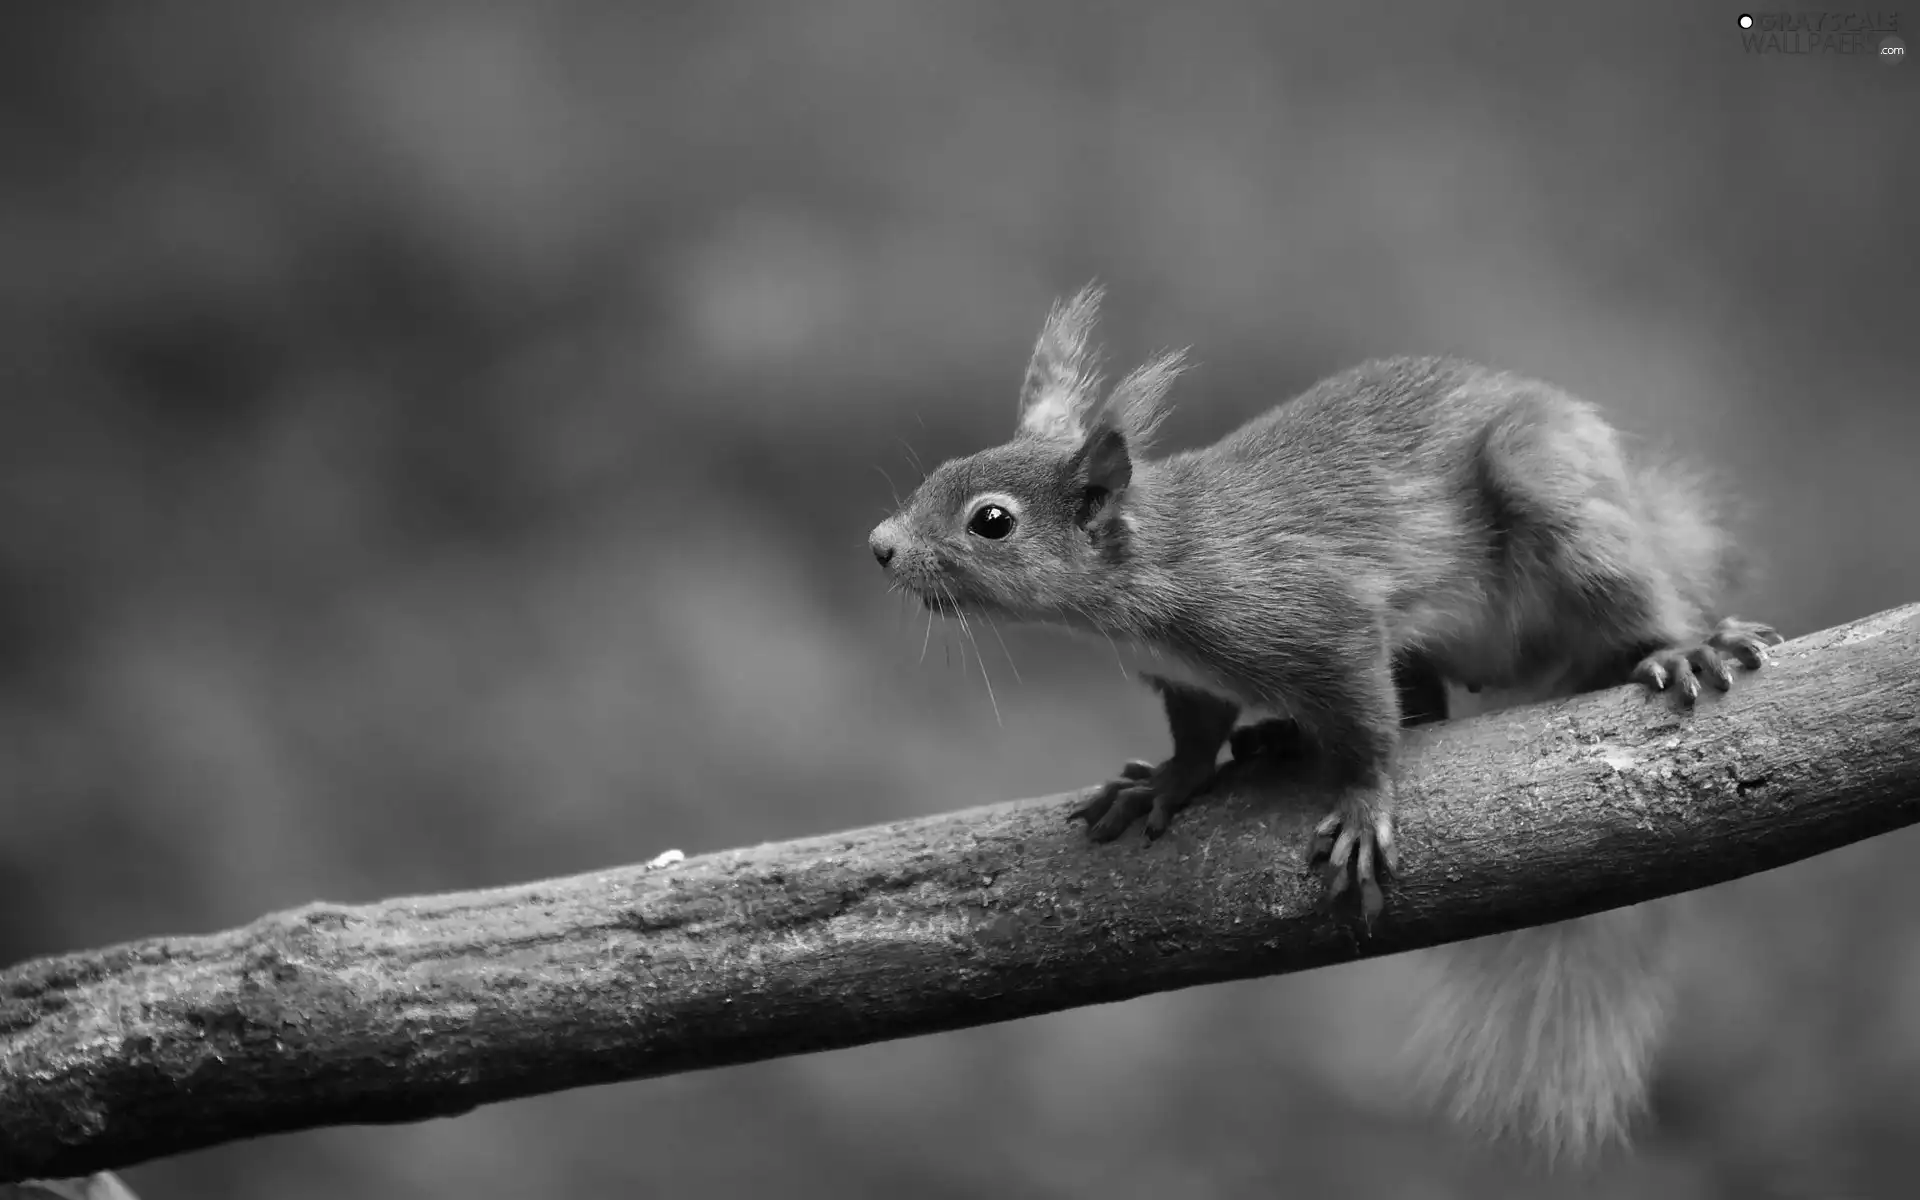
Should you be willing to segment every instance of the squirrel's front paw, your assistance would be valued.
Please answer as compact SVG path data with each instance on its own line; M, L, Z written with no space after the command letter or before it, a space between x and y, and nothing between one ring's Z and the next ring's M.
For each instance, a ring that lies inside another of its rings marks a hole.
M1171 757L1156 766L1141 761L1127 762L1117 778L1107 781L1068 814L1068 820L1086 820L1090 839L1100 842L1112 841L1144 814L1144 832L1151 841L1167 831L1174 816L1211 783L1214 771L1211 763L1187 762Z
M1350 791L1332 811L1315 826L1308 856L1309 867L1325 859L1326 901L1330 907L1358 878L1362 912L1369 921L1379 914L1385 904L1378 879L1391 875L1399 867L1393 825L1386 794L1371 789Z
M1785 640L1771 626L1732 618L1723 619L1704 643L1691 647L1671 647L1657 651L1643 659L1633 671L1633 678L1656 691L1672 688L1684 705L1693 705L1700 694L1699 677L1703 675L1717 690L1728 691L1732 682L1730 659L1736 659L1747 668L1757 670L1768 660L1768 648Z

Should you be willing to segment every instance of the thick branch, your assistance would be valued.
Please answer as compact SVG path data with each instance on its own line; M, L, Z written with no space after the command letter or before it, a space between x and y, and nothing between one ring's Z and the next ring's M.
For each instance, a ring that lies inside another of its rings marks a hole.
M317 904L210 937L166 938L22 964L0 973L0 1180L83 1173L258 1134L339 1123L419 1120L513 1097L934 1032L1216 981L1303 969L1539 923L1731 879L1920 821L1920 604L1788 643L1770 668L1686 713L1630 688L1429 729L1412 737L1401 786L1403 873L1373 931L1316 912L1317 883L1297 865L1307 828L1330 798L1296 766L1243 777L1184 815L1165 839L1095 846L1064 820L1071 796L1021 801L846 833L496 890L395 900L359 907Z

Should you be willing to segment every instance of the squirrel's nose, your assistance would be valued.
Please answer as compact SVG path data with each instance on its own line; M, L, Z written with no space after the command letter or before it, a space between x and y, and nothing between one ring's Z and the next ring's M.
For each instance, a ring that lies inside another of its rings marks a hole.
M890 564L896 552L896 548L887 526L883 524L872 532L869 537L869 547L878 563L884 567Z

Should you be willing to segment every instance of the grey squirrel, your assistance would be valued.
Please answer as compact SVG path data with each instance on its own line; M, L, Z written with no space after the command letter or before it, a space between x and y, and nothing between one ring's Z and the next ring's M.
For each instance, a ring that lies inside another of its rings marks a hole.
M1325 861L1328 899L1354 894L1370 919L1384 904L1380 881L1396 868L1393 815L1394 756L1403 725L1446 716L1446 686L1566 695L1636 680L1692 704L1701 686L1730 687L1732 661L1757 669L1781 636L1768 626L1711 614L1737 557L1700 484L1676 466L1631 463L1616 432L1593 407L1545 383L1449 358L1379 359L1332 376L1202 449L1146 457L1184 356L1165 354L1124 376L1103 396L1093 329L1102 292L1091 285L1049 313L1025 376L1013 440L937 467L868 541L892 582L937 613L1063 624L1147 649L1168 669L1146 678L1162 697L1174 749L1160 764L1130 763L1073 812L1097 842L1114 839L1138 820L1153 839L1212 781L1223 745L1240 758L1297 737L1325 759L1340 798L1315 828L1308 861ZM1641 1102L1661 1005L1659 914L1642 906L1423 952L1439 974L1410 1042L1421 1054L1419 1082L1457 1118L1496 1134L1517 1133L1559 1156L1579 1159L1620 1134Z

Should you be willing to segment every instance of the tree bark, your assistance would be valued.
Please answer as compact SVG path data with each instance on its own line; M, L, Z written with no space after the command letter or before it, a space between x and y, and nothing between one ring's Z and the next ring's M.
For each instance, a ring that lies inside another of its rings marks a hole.
M1019 801L844 833L505 888L347 906L318 903L211 936L163 938L18 964L0 973L0 1180L77 1175L245 1137L332 1124L420 1120L510 1098L935 1032L1217 981L1288 972L1553 921L1725 881L1913 823L1920 812L1920 608L1915 604L1780 646L1770 667L1684 712L1671 697L1628 687L1411 732L1400 783L1402 871L1370 931L1350 912L1319 912L1320 883L1300 866L1309 827L1331 802L1308 762L1238 764L1157 843L1135 836L1096 846L1064 819L1074 795Z

